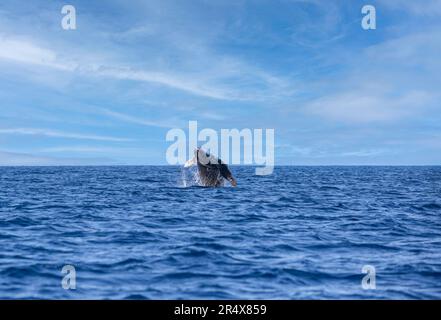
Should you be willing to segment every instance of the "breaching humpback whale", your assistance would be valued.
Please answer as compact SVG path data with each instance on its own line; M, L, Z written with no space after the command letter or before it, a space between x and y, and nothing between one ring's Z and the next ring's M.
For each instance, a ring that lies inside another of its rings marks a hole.
M197 164L200 181L203 186L212 187L218 187L224 185L224 179L228 180L233 187L237 186L237 183L231 172L226 164L225 164L219 159L207 153L200 148L197 148L194 153L194 158L186 162L185 167L189 167L193 165Z

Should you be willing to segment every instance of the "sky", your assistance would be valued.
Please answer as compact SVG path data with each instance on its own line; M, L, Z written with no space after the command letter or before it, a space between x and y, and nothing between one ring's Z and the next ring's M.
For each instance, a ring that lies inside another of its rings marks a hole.
M166 152L171 143L166 141L166 133L173 128L188 128L188 121L197 120L199 128L226 129L275 129L275 165L441 165L441 0L367 0L363 1L317 0L234 0L175 0L31 1L1 0L0 5L0 165L53 165L166 164ZM76 7L76 30L63 30L61 8L67 3ZM367 4L376 6L376 30L363 30L361 8Z

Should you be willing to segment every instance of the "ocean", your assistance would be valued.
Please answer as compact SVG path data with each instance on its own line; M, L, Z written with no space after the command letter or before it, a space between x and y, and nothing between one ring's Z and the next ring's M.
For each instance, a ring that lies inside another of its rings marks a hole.
M277 167L271 176L255 176L253 167L239 166L231 168L239 187L206 188L197 186L192 179L192 175L175 166L127 166L79 167L0 167L0 299L41 299L424 299L441 299L441 167L383 167L373 166ZM71 264L75 269L75 289L64 289L62 267ZM369 274L372 287L366 289L361 283ZM366 265L376 272L367 274L362 272Z

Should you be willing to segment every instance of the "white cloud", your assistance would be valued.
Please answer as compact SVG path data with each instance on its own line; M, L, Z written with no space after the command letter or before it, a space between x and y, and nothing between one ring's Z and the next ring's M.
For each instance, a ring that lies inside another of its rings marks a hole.
M104 108L95 108L95 111L99 113L113 118L119 120L130 123L139 124L139 125L155 127L164 128L170 128L179 127L176 120L174 122L168 121L148 120L114 111Z
M123 80L152 83L179 90L199 96L223 100L255 100L271 95L276 96L289 86L285 80L272 75L266 72L244 64L238 60L222 56L214 56L204 51L202 57L196 56L185 57L185 59L194 60L194 65L191 70L177 72L165 71L151 71L133 67L113 61L108 61L104 58L100 61L88 61L89 54L85 54L79 57L71 57L42 46L32 41L25 39L8 36L0 35L0 60L10 61L31 66L47 67L56 70L70 72L79 75L85 75L89 77L100 77ZM251 88L255 85L261 85L258 91ZM205 68L207 64L211 65L209 70ZM267 88L262 90L262 85ZM272 89L278 92L272 93ZM235 87L240 85L240 89Z
M361 149L363 150L351 151L341 153L341 156L346 157L353 157L351 156L358 157L367 157L376 156L385 153L385 151L381 149Z
M305 104L302 110L309 114L320 116L328 120L359 124L362 123L393 122L433 112L440 107L437 103L440 98L438 84L441 80L441 64L439 58L441 44L439 40L441 33L436 30L429 30L425 32L417 32L390 39L368 47L362 51L360 56L353 56L351 61L347 61L347 72L335 79L321 80L325 85L319 91L330 92ZM336 58L341 58L338 54Z
M441 0L426 0L422 1L402 0L380 0L381 5L389 8L393 10L403 10L415 15L434 16L441 15Z
M410 34L385 41L378 44L367 47L364 53L364 60L369 61L370 65L384 64L390 68L394 67L404 69L411 66L421 68L425 67L432 73L439 75L436 70L441 67L441 63L439 58L439 54L441 50L441 29L437 29L433 28L432 30ZM385 69L383 73L388 72Z
M23 153L0 151L0 166L36 166L34 165L42 166L65 165L90 165L117 164L117 162L111 159L107 158L69 158L53 157L41 156Z
M228 92L228 90L213 87L198 81L193 80L197 77L192 77L188 75L184 76L161 72L152 72L124 67L114 67L102 66L95 70L90 70L90 68L82 68L82 70L92 74L98 76L102 76L119 79L155 83L187 92L192 94L217 99L227 100L240 98L232 92Z
M60 63L57 59L57 54L53 51L36 45L31 42L18 39L14 39L3 36L0 35L0 59L9 60L15 62L28 64L49 67L61 70L73 70L72 65Z
M310 156L313 151L311 147L307 147L297 146L286 143L282 144L280 144L276 145L277 150L278 149L286 155L295 156Z
M90 63L86 61L80 61L64 60L54 51L40 46L29 41L2 36L0 38L0 59L13 61L14 62L51 68L56 70L67 71L90 76L99 76L117 79L156 83L162 85L191 93L196 95L219 99L231 99L234 97L233 93L212 87L203 82L194 81L191 77L161 72L151 72L123 66L117 66L103 63L103 64Z
M124 148L108 147L96 146L80 145L78 146L61 146L45 148L36 150L39 153L58 153L62 152L87 153L96 153L117 154L126 154L130 152L138 152L142 149L132 148ZM143 148L142 151L146 151Z
M323 97L316 100L306 105L304 110L308 113L334 120L352 123L384 122L397 120L420 113L432 99L429 93L421 91L413 91L396 96L386 92L373 92L366 88L357 91L353 90Z
M7 134L30 135L43 136L59 138L80 139L89 140L119 142L132 141L132 139L113 137L108 136L92 135L65 132L47 129L31 128L5 128L0 130L0 134Z

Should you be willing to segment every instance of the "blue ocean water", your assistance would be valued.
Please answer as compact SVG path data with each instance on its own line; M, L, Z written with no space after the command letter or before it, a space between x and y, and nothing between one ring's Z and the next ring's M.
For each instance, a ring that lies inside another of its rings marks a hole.
M252 167L232 167L239 187L205 188L189 184L180 168L169 166L117 166L109 167L0 167L0 298L97 299L410 299L441 298L441 167L276 167L273 176L255 176ZM76 270L76 290L64 290L61 285L63 265L73 265ZM376 289L364 290L361 286L363 265L373 265L376 271Z

